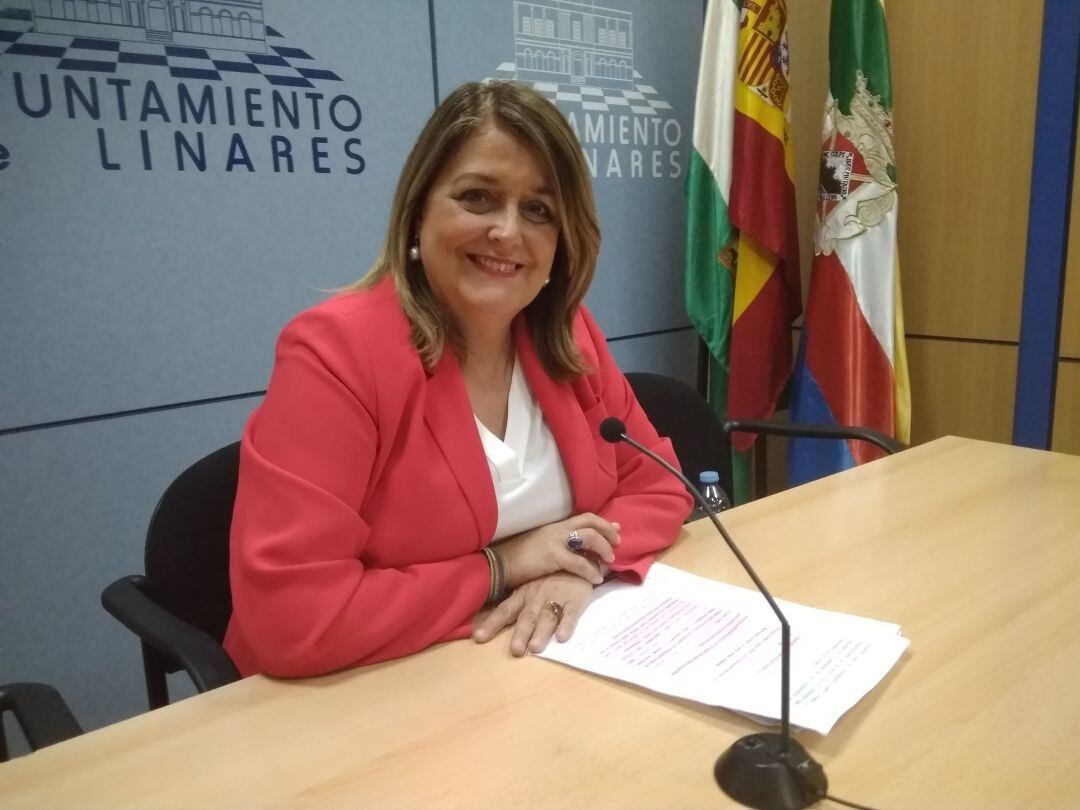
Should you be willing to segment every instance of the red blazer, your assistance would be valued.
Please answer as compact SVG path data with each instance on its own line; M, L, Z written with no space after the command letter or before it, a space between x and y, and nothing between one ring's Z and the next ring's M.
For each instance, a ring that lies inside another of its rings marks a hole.
M489 590L488 564L479 549L491 540L497 521L496 494L455 354L448 349L432 373L427 372L409 339L409 325L389 280L369 290L334 297L296 317L282 332L266 397L247 423L242 440L239 485L232 523L230 576L234 611L223 643L241 671L296 678L407 655L438 642L467 636ZM594 371L570 382L556 383L544 372L521 318L513 325L516 349L524 373L557 444L572 487L575 513L591 511L622 525L613 571L626 579L640 581L657 551L671 545L692 504L681 484L629 446L607 444L598 435L599 422L612 415L624 420L631 435L675 463L669 441L658 437L609 354L604 337L584 308L573 323L578 346Z

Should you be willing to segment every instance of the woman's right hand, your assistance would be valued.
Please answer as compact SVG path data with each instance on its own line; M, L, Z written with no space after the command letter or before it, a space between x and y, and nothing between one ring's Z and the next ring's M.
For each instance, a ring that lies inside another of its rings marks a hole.
M512 590L525 583L545 575L563 571L577 575L595 585L602 584L603 576L595 560L610 564L614 559L614 548L619 542L619 524L610 522L592 513L583 513L559 522L545 525L519 534L491 546L491 550L499 556L504 568L507 589ZM567 545L570 536L575 530L582 541L582 548L576 552Z

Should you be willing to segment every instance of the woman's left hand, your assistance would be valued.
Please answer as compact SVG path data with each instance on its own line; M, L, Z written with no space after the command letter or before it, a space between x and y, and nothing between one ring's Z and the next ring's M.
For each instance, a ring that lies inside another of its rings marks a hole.
M574 574L558 572L529 581L518 587L507 598L485 615L480 614L475 621L473 639L482 643L491 639L503 628L513 623L514 629L510 644L510 652L515 656L542 652L554 634L561 643L570 638L582 613L586 607L594 586L588 581ZM561 618L552 608L551 603L561 606Z

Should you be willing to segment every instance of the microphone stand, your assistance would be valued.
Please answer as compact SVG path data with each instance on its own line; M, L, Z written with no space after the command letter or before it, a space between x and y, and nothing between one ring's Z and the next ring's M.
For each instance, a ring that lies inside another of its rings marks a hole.
M759 810L800 810L813 804L825 796L827 789L827 779L823 769L790 733L790 625L769 591L718 519L716 513L694 485L677 469L626 434L624 424L611 418L601 425L601 435L609 442L624 441L658 463L680 480L703 508L727 545L768 603L781 624L781 733L756 733L739 738L716 761L714 775L721 789L736 802Z

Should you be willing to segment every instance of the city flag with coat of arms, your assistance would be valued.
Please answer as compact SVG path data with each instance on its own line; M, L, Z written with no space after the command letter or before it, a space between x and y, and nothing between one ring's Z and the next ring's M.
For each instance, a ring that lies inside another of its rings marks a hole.
M883 0L832 0L829 48L829 93L825 108L815 247L809 295L791 397L792 421L865 426L909 442L910 396L904 337L897 242L897 187L892 118L892 90ZM788 475L792 486L877 458L883 452L868 443L851 440L794 440L789 444Z
M692 151L687 181L688 211L685 303L691 321L710 351L710 401L717 412L732 418L757 419L770 417L789 377L792 364L791 325L802 309L792 149L789 132L787 12L785 0L711 0L707 8L696 100ZM732 441L737 451L748 451L754 436L735 433ZM739 474L741 452L736 454L736 479Z

